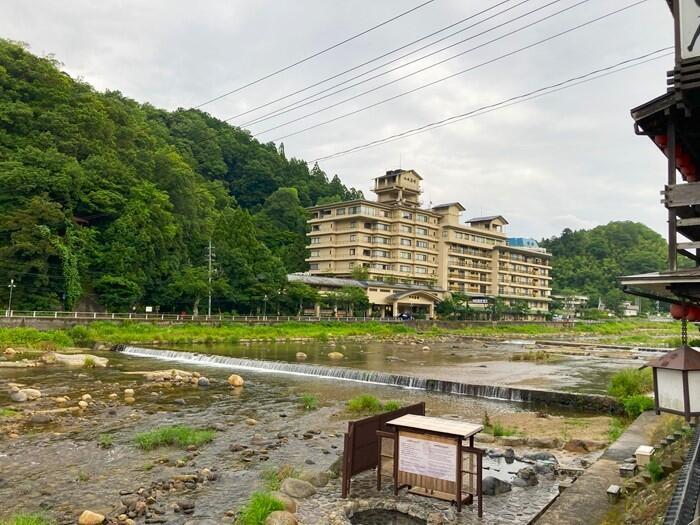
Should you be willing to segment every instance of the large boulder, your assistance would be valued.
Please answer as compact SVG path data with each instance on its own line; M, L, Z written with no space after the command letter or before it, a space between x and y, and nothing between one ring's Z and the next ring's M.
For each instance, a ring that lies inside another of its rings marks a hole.
M240 387L244 386L245 381L242 377L236 374L231 374L228 379L228 383L233 387Z
M484 495L497 495L502 494L508 492L512 490L511 484L507 482L492 476L486 476L482 481L482 490Z
M326 355L332 360L340 360L344 358L344 356L343 354L339 352L333 351L334 352L330 352Z
M28 388L20 388L16 386L12 386L9 392L10 398L15 402L23 402L35 400L41 397L41 393L38 389Z
M561 442L559 438L553 437L532 437L527 440L527 444L532 447L536 448L557 449L561 446Z
M297 504L295 500L287 495L279 491L275 491L271 493L272 497L273 497L279 501L284 504L285 510L291 513L295 513L297 508Z
M85 367L87 362L91 366L103 368L107 366L109 362L107 358L86 354L67 354L53 353L48 356L44 356L44 361L51 362L71 367Z
M280 489L282 492L294 498L303 499L316 494L316 489L312 484L307 481L291 478L287 478L282 483Z
M78 525L99 525L103 523L105 519L105 516L88 510L85 510L80 516L78 520Z
M4 353L5 356L10 357L14 356L17 353L15 349L10 347L6 347L3 353Z
M316 487L323 487L327 485L329 481L329 476L327 472L318 470L304 470L298 478L302 480L307 481Z
M558 460L552 453L548 452L537 452L533 453L527 454L523 456L524 458L533 461L540 461L553 463L558 465Z
M265 521L265 525L297 525L298 523L296 519L293 514L287 511L274 511L270 514L269 514Z
M307 355L306 353L302 352L297 352L296 355L296 359L299 360L306 360L308 356Z
M575 439L571 439L564 444L564 449L569 452L580 453L585 453L596 450L604 448L607 446L607 442L591 440Z
M534 486L538 484L539 482L537 475L533 467L524 467L518 471L515 479L513 480L512 485L520 487Z

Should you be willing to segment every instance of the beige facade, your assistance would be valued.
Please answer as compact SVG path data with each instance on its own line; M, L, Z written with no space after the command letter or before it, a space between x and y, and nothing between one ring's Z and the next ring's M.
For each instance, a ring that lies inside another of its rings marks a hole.
M486 307L486 299L500 297L508 304L525 303L532 312L544 313L548 311L551 276L550 256L544 250L509 246L505 229L508 223L502 216L481 217L462 222L460 216L464 209L458 202L425 209L420 207L421 177L414 170L393 170L375 180L374 190L378 201L358 200L310 207L309 258L310 274L349 278L357 265L366 268L370 281L433 287L451 292L461 292L473 298L473 308Z

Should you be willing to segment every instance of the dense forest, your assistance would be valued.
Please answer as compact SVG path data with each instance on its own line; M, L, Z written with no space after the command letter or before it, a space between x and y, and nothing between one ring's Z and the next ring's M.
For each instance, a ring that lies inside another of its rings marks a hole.
M254 312L268 296L278 296L288 272L305 270L305 207L321 202L361 197L361 193L345 187L336 175L330 180L316 165L310 171L303 160L285 158L283 146L258 143L247 131L228 125L200 111L180 109L170 112L131 100L116 92L101 93L62 72L57 61L32 55L21 44L0 40L0 284L0 298L7 301L9 279L15 279L13 308L48 309L102 307L117 311L137 305L158 305L162 311L192 310L208 293L208 258L210 241L213 254L213 279L214 311Z
M572 231L566 228L560 236L542 240L539 244L553 254L552 269L553 280L552 284L553 294L581 294L589 296L589 306L597 307L599 299L610 309L616 309L623 301L630 300L630 296L623 293L619 285L618 278L622 276L663 270L667 264L667 243L663 237L641 223L626 222L613 222L587 230Z

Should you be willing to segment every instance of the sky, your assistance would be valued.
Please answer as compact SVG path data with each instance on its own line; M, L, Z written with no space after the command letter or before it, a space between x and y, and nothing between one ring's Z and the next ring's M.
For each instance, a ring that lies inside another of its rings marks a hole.
M281 139L287 156L309 161L509 98L673 45L672 18L664 0L647 0L621 12L519 52L514 51L631 4L638 0L437 0L315 58L200 108L224 120L326 79L493 6L491 10L348 74L229 122L249 129L262 142ZM673 56L667 56L597 80L376 147L319 162L322 169L371 196L371 180L392 168L415 169L424 179L423 205L460 201L467 210L462 218L498 213L509 219L509 235L542 238L559 234L565 228L588 228L615 220L639 221L664 234L666 214L659 197L665 178L665 159L648 138L635 135L629 110L665 92L665 72L673 67ZM66 72L102 90L118 90L128 97L167 109L193 107L283 68L423 3L426 0L301 0L280 2L268 0L186 1L3 0L0 10L0 37L25 42L34 54L55 56ZM242 124L399 57L395 62L341 86L346 87L381 73L386 74L314 103L252 125ZM304 132L297 132L472 67L468 72ZM460 29L460 33L405 57L400 57ZM328 106L387 83L382 87L332 108ZM465 39L469 40L412 63L408 62ZM548 19L508 36L513 31L551 15ZM461 53L455 59L418 71Z

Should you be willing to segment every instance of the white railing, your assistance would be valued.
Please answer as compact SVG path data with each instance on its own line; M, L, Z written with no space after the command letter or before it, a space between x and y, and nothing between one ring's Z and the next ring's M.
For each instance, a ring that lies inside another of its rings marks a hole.
M129 320L140 321L220 322L287 322L291 321L310 322L324 322L328 321L347 322L371 321L394 322L398 319L365 316L357 317L337 316L322 316L300 315L295 316L285 315L246 315L218 314L206 315L150 313L131 312L127 313L89 312L57 311L32 311L4 310L5 318L22 319L69 319L93 321L103 320L110 321L114 320L121 321Z

